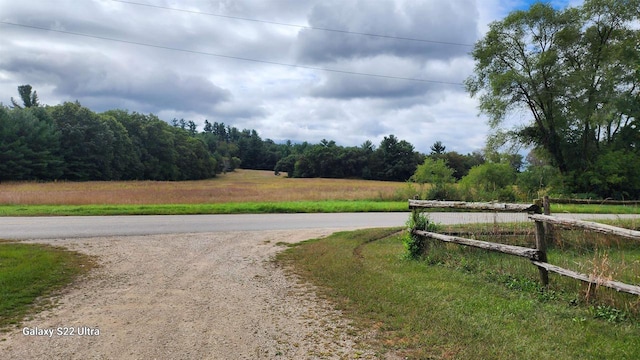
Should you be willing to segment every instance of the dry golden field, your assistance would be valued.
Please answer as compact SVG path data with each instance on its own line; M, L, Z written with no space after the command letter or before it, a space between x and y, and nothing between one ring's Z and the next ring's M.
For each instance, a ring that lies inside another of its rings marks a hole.
M283 176L275 176L272 171L238 170L232 173L222 174L213 179L196 181L175 182L155 181L71 182L51 182L47 183L29 182L0 182L0 204L5 205L21 204L32 205L147 204L186 204L209 203L247 202L310 201L333 200L393 200L406 187L405 183L343 179L294 179Z

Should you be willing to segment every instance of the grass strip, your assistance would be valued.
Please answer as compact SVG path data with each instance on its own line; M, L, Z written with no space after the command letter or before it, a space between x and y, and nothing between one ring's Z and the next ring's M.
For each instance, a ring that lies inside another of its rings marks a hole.
M615 205L583 204L555 204L551 203L551 213L574 213L597 214L640 214L640 208L633 205Z
M408 211L408 206L406 202L385 201L367 201L358 200L354 201L307 201L285 202L244 202L200 204L173 204L151 205L0 205L0 216L93 216L116 215L176 215L209 214L287 213L328 213L351 212L395 212Z
M147 204L125 205L0 205L0 216L97 216L120 215L180 215L213 214L307 213L373 212L403 212L408 211L408 203L404 201L348 200L328 200L324 201L259 202L240 202L189 204ZM640 213L640 209L631 206L615 205L573 205L557 204L552 206L552 213L635 214ZM433 209L436 211L447 211L445 210Z
M44 298L49 295L69 284L79 275L84 273L91 269L94 265L92 258L88 256L56 247L39 244L28 244L8 242L0 242L0 329L6 329L11 326L17 326L24 317L50 305Z
M410 359L582 359L640 359L640 326L632 322L614 323L595 318L589 314L588 308L555 301L543 301L536 292L517 291L501 282L493 281L482 274L403 258L404 249L400 235L392 235L398 229L369 229L357 231L337 233L327 238L305 242L288 249L277 257L278 262L288 265L302 278L319 286L323 295L329 298L364 331L373 329L377 332L371 342L383 353L390 351ZM536 267L527 264L534 273Z

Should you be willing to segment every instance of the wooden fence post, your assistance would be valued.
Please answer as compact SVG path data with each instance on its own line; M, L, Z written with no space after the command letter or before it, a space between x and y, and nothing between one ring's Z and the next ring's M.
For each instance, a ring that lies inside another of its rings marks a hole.
M417 207L413 207L412 210L412 216L413 226L411 230L412 233L416 230L415 225L417 224L418 220L419 212L418 214L418 209ZM414 200L418 200L418 196L416 194L414 197Z
M545 240L546 244L552 244L554 241L554 229L553 224L552 224L545 222L544 224L545 236ZM549 215L551 214L550 209L550 203L549 196L545 195L543 198L543 214L545 215Z
M539 252L539 257L538 261L543 263L547 262L546 248L545 233L545 227L543 221L535 221L535 229L536 247ZM547 269L539 266L538 267L542 283L544 287L547 287L549 282L548 273Z

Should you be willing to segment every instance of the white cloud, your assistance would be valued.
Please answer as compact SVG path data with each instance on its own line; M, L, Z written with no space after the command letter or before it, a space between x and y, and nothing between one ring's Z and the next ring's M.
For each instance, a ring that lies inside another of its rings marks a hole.
M242 18L402 37L471 44L486 30L488 22L499 18L515 7L522 6L522 0L459 0L448 2L433 0L328 1L322 0L277 0L153 1L153 5L183 9L188 12L133 5L109 0L38 2L20 2L0 0L0 21L85 34L81 36L0 24L0 100L7 104L20 84L31 84L38 93L42 103L51 104L77 100L96 111L117 108L156 114L164 119L183 118L202 124L206 119L237 127L255 129L265 139L317 142L324 138L346 146L356 146L369 139L376 144L390 133L410 142L420 151L427 152L434 141L441 140L449 149L465 153L482 148L487 129L483 119L477 117L477 105L460 86L353 75L287 66L293 64L347 71L459 83L472 73L473 63L469 55L470 47L364 36L243 20ZM178 51L107 40L99 37L184 50ZM259 61L224 58L215 54Z

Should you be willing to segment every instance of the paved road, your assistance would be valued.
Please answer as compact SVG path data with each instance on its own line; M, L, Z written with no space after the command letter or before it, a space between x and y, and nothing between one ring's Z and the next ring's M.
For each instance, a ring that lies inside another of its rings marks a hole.
M0 239L34 239L140 235L183 233L201 233L205 232L279 230L320 228L337 229L346 229L403 226L410 215L406 213L347 213L325 214L279 214L213 215L149 216L97 216L41 217L0 217ZM430 213L431 219L441 224L505 221L526 221L526 214L484 213L453 213ZM564 216L583 219L608 217L613 218L630 216L619 215L564 214Z

